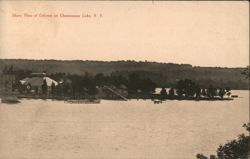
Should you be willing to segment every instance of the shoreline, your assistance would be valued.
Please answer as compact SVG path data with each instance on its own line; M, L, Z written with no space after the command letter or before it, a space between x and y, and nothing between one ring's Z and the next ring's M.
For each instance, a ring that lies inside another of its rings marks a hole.
M175 100L184 101L188 100L189 101L230 101L235 99L231 97L228 98L228 97L222 99L219 97L210 98L206 97L194 98L196 97L183 97L173 96L175 97L165 96L166 97L148 95L144 96L136 96L132 95L134 96L129 96L128 95L127 100L135 100L133 99L141 100L145 100L160 101ZM66 96L65 97L59 96L43 96L25 95L13 95L15 96L19 99L42 99L47 100L45 99L58 100L65 100L63 101L72 100L92 100L94 99L109 100L119 101L117 100L127 101L120 98L108 98L110 97L103 98L93 97L95 96L89 97L85 97L77 98Z

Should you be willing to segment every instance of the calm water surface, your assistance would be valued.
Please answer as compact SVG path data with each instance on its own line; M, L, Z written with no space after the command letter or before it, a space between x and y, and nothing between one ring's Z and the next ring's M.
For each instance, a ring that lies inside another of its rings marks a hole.
M149 100L111 101L102 99L101 104L69 104L62 101L42 100L30 100L24 99L18 104L12 105L0 104L0 159L85 159L85 158L98 159L134 158L139 159L195 159L196 154L202 152L207 155L215 152L217 147L221 144L229 140L236 138L239 133L246 133L242 125L249 121L249 91L232 91L240 97L232 101L182 101L170 100L160 104L154 104Z

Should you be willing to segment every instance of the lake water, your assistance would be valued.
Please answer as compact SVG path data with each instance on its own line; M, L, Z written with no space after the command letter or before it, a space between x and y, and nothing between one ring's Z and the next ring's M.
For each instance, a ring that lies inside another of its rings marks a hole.
M240 134L246 132L242 125L249 121L249 91L232 91L240 97L231 101L185 101L169 100L160 104L155 104L150 100L111 101L102 99L101 104L69 104L62 101L42 100L34 100L22 99L21 103L12 105L4 104L0 104L0 159L84 159L88 158L95 159L166 159L195 159L195 155L202 152L207 155L215 152L218 146L229 140L236 138Z

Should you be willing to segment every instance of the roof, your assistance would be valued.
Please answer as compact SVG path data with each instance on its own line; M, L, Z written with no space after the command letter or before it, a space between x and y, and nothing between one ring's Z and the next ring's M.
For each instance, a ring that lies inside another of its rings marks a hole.
M53 82L55 85L59 85L57 84L59 83L54 80L48 77L32 77L30 78L25 78L22 80L19 81L23 84L27 84L28 83L32 86L39 86L43 85L43 81L46 80L47 86L51 86Z

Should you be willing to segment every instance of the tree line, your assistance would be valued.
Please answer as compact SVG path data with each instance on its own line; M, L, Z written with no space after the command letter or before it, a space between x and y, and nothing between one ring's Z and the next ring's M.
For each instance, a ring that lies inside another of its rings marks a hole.
M190 79L194 81L202 86L206 86L208 83L216 87L224 87L229 86L233 89L248 89L249 85L247 80L244 77L240 76L240 72L245 70L245 68L231 68L209 67L196 67L189 65L173 64L169 63L147 62L125 61L115 61L111 62L97 61L83 61L79 60L71 61L49 60L13 60L2 59L0 62L0 70L3 70L6 65L14 65L16 69L31 70L34 72L41 72L46 70L51 74L58 72L63 72L73 74L84 75L85 72L90 72L94 74L100 73L121 75L127 77L130 73L135 73L139 74L143 78L148 78L155 82L160 87L165 86L169 88L174 86L176 83L176 79Z
M85 94L94 95L97 93L97 89L98 87L109 86L114 86L118 88L122 86L126 88L129 92L130 93L134 93L138 91L138 90L142 92L143 93L153 93L157 85L151 80L147 78L142 78L137 74L130 74L128 78L125 77L121 75L117 76L107 75L102 74L104 73L99 73L93 76L87 72L82 76L74 74L74 75L62 73L51 74L50 77L58 81L62 80L64 81L62 84L58 83L58 88L56 91L56 88L53 84L52 89L55 88L55 92L58 91L59 89L59 92L63 91L63 93L67 93L67 88L72 90L72 94L76 95L79 94ZM69 81L68 83L66 82Z
M58 86L54 84L56 83L52 83L51 90L51 95L68 96L93 95L97 94L97 88L104 86L114 86L118 88L122 86L126 88L129 94L134 94L138 93L147 94L153 93L159 85L151 79L141 75L140 73L136 72L131 73L127 75L116 74L112 74L106 75L102 73L98 73L93 75L86 71L84 75L73 74L67 73L58 72L60 73L49 74L48 76L58 82ZM202 87L197 83L189 79L185 79L177 81L175 85L167 92L165 87L163 87L160 93L164 96L167 95L171 97L178 96L176 97L195 98L200 98L201 96L211 98L218 96L222 98L226 95L230 95L230 87L222 88L216 88L212 85L205 86L203 85ZM3 74L14 74L16 77L16 82L13 88L23 89L19 81L26 77L32 77L32 70L14 70L13 66L7 67L5 66L3 70ZM46 81L44 80L41 88L44 95L48 90Z
M229 95L231 94L230 90L232 90L228 87L224 88L217 88L210 84L204 87L205 86L201 87L200 85L189 79L183 79L185 80L180 80L176 83L175 87L170 88L169 91L170 92L167 92L165 87L162 87L160 94L164 96L164 95L166 96L167 95L171 97L176 96L180 98L184 97L187 98L194 98L198 99L202 97L206 97L210 99L212 99L218 96L219 96L222 100L225 95Z

